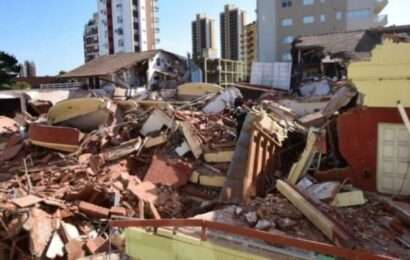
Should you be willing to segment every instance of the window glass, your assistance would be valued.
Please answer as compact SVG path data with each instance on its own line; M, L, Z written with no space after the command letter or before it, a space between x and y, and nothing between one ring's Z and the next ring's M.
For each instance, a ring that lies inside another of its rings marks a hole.
M283 19L282 22L282 26L289 26L293 25L293 20L289 18L287 19Z
M314 16L305 16L303 19L303 23L305 24L309 24L314 23L315 19Z
M303 0L303 4L306 5L313 5L314 4L314 0Z

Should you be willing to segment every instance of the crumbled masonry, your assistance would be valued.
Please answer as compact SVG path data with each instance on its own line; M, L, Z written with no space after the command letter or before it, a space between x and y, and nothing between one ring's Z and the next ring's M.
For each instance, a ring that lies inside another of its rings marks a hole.
M87 95L56 102L41 99L35 100L23 96L21 100L29 109L0 117L0 259L81 259L85 257L112 255L115 260L126 254L126 247L122 228L112 225L112 221L159 220L204 220L231 225L235 229L246 228L280 236L336 246L340 248L365 251L373 255L404 259L410 259L410 197L377 193L373 183L366 181L370 173L364 172L359 180L352 174L351 167L342 150L340 118L364 110L362 95L352 83L342 77L336 79L323 77L300 83L297 90L291 93L262 86L239 84L226 88L204 84L188 84L170 87L172 91L148 89L143 97L127 97L123 88L101 96L92 91ZM274 241L262 245L286 250ZM183 232L173 228L171 232ZM209 230L209 236L216 235ZM308 51L305 55L316 54Z

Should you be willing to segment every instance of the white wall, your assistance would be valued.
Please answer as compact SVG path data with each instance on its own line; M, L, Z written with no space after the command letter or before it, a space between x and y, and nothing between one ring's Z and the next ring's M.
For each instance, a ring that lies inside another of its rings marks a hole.
M139 11L139 19L140 29L139 27L140 33L139 32L140 38L140 43L139 41L141 51L145 51L148 49L147 40L147 25L146 8L146 4L145 0L139 0L138 13Z
M134 52L134 41L133 17L132 0L115 0L113 7L113 17L114 39L115 53L122 52ZM118 34L117 32L121 27L123 35ZM119 46L119 42L121 39L123 42L123 46ZM122 22L119 24L118 17L122 17ZM120 6L117 5L120 4Z
M277 61L278 57L276 57L277 41L277 30L276 17L275 15L277 11L276 8L277 5L276 0L257 0L257 6L258 40L258 58L259 62L272 62Z
M97 7L99 18L98 23L98 27L99 47L99 55L105 55L109 54L108 39L108 29L106 24L104 23L107 23L106 6L106 1L97 0Z

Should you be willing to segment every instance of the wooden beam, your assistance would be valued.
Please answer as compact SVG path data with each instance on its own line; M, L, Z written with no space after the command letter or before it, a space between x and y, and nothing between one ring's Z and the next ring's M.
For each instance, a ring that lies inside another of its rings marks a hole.
M276 186L279 192L284 196L297 208L304 214L306 218L308 218L310 222L316 226L326 237L332 241L334 241L335 237L334 231L335 225L331 220L326 217L323 213L318 210L308 201L302 196L291 186L287 183L281 180L278 180Z
M309 131L306 146L298 162L297 162L293 165L289 174L288 179L287 181L292 184L295 185L300 178L304 176L307 171L309 166L310 166L316 151L316 145L318 138L318 134L314 131L317 131L313 128L312 127Z

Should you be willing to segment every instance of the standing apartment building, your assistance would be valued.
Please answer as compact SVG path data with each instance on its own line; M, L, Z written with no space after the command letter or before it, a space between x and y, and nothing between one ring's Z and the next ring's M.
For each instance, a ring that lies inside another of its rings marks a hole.
M250 75L252 64L254 62L258 60L257 51L258 47L257 40L258 35L257 34L257 25L256 21L245 26L244 33L242 36L242 53L245 63L247 71L247 75Z
M88 62L95 58L99 56L99 52L98 23L98 13L94 13L93 16L85 26L83 38L84 44L84 52L85 62Z
M193 60L197 61L204 57L209 58L216 58L217 54L216 45L215 22L215 20L209 18L205 15L197 14L196 19L192 23L192 48Z
M291 61L291 53L290 55L291 44L297 36L356 30L367 29L375 27L383 27L388 23L386 15L379 15L388 3L388 0L257 0L258 45L258 54L260 63L261 62Z
M99 55L105 55L123 52L140 52L155 49L158 40L156 36L159 31L157 25L159 21L157 15L158 11L157 0L97 0L98 12L99 17L98 22Z
M221 55L223 59L238 60L243 60L242 49L242 36L244 32L245 23L246 15L244 11L238 8L233 5L227 5L224 7L224 11L220 15L220 29L221 51Z

